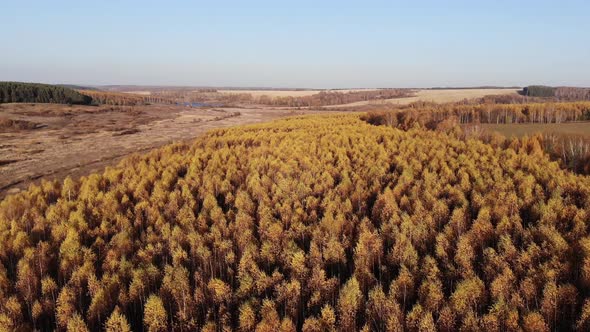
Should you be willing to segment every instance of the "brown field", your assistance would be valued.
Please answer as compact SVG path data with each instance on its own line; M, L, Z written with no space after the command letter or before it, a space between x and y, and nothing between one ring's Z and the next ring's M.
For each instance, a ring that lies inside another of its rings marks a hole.
M590 122L573 122L569 123L563 123L557 124L553 123L547 124L482 124L481 126L488 131L495 131L507 137L522 137L526 135L529 136L539 133L548 133L561 135L590 136Z
M338 105L332 105L326 107L352 107L369 105L390 104L398 104L403 105L418 101L430 101L439 103L454 102L466 99L480 98L489 95L496 95L517 94L518 90L514 89L446 89L442 90L417 90L416 96L410 97L390 99L362 101L353 103Z
M37 182L43 179L62 179L69 175L75 177L99 171L108 165L113 165L126 155L155 148L174 141L180 141L192 139L211 129L261 122L283 116L296 114L292 111L268 109L219 109L187 108L176 106L157 105L132 107L128 106L73 106L50 104L0 104L0 198L9 193L18 192L33 182Z

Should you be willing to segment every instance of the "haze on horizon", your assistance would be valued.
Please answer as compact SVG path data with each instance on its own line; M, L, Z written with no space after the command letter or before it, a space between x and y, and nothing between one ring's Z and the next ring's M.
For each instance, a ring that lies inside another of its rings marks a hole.
M77 1L4 1L0 6L0 26L5 32L0 49L0 80L80 84L301 87L314 88L472 86L521 86L532 84L590 86L589 2L585 1L433 1L332 1L306 1L224 1L208 2L170 1L166 2L120 1L81 2Z

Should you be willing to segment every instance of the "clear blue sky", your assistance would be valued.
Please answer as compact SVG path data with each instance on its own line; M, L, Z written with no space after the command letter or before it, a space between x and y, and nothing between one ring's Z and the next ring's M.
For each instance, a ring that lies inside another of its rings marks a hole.
M410 87L540 84L590 86L590 1L500 1L306 1L108 1L36 1L0 0L0 80L32 81L54 83L228 86L321 87Z

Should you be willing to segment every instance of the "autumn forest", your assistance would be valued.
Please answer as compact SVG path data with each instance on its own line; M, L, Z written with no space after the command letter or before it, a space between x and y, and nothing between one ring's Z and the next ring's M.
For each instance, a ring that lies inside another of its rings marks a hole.
M144 155L134 155L101 173L74 180L47 182L0 202L0 327L6 330L119 331L358 331L524 331L589 330L590 324L590 236L588 225L590 210L590 178L564 169L531 141L521 141L519 146L494 146L476 138L469 138L460 130L431 130L417 123L406 128L370 124L364 116L352 114L293 117L268 123L213 131L191 143L170 145ZM579 117L578 111L563 116Z
M0 332L590 332L590 0L564 1L259 1L0 1L0 26L4 26L0 54Z

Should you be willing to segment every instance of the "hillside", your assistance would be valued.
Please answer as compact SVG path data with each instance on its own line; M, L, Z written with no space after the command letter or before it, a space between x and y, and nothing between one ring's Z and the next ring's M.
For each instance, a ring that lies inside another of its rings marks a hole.
M0 82L0 103L47 103L70 104L80 104L87 105L92 102L92 98L69 88L61 86L35 83L7 82Z
M153 331L177 330L308 331L352 331L364 328L375 331L511 331L588 330L590 323L590 235L587 228L590 209L590 179L563 170L542 153L497 149L476 140L459 140L442 133L420 129L403 130L384 126L371 126L354 115L296 117L264 124L213 131L189 145L178 144L126 159L119 166L85 178L33 187L0 203L0 325L10 329L58 329L120 331L125 329Z

